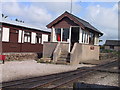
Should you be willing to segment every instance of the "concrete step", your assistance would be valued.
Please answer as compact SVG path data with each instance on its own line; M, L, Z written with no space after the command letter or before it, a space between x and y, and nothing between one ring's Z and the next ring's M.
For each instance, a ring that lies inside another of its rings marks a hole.
M68 54L60 54L60 56L71 56Z
M69 60L71 59L69 58L58 58L58 60L70 61Z
M61 53L61 55L68 55L68 53Z
M51 60L51 58L41 58L42 61L42 59L45 60Z
M70 53L67 51L62 51L64 50L60 51L64 53Z
M64 61L60 60L59 60L55 63L58 64L67 64L67 62L63 60Z
M59 56L59 58L71 58L68 56Z
M41 58L40 60L44 62L50 62L51 60L51 58Z
M61 54L68 54L68 52L61 52Z

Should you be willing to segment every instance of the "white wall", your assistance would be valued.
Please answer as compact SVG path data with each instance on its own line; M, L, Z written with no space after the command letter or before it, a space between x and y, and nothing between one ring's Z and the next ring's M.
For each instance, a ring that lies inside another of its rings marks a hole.
M22 43L24 43L24 30L22 33Z
M36 43L35 39L36 41L36 33L32 32L31 37L31 43L34 44Z
M21 43L22 37L22 30L19 30L18 39L18 43Z
M3 27L2 37L2 41L6 42L10 42L9 41L10 29L5 27Z

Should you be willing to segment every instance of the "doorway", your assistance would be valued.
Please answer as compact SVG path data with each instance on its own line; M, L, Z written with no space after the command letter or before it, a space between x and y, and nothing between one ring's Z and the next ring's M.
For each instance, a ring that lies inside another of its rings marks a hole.
M71 47L70 51L71 51L74 45L74 43L77 43L75 42L79 43L79 27L71 27Z
M15 43L19 42L18 41L18 30L14 29L10 29L10 42Z

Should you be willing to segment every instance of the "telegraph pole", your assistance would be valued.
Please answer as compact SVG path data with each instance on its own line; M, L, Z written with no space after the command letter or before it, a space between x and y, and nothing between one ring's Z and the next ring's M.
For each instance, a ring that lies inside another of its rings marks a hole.
M70 13L72 14L72 0L71 1Z

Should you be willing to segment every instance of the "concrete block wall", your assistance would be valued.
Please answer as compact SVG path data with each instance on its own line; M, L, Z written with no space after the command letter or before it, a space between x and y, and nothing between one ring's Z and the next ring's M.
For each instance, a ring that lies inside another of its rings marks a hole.
M67 43L61 43L59 42L54 52L53 53L53 62L56 62L58 60L59 56L61 53L62 52L68 52L69 44Z
M69 44L67 43L60 43L60 47L62 51L68 51L69 47Z
M99 60L99 46L95 45L97 46L93 45L90 45L84 44L75 43L73 48L70 54L70 64L73 65L79 64L81 61L92 60Z
M91 45L83 44L81 45L82 49L82 60L85 60L83 61L88 60L99 60L99 46L95 45Z
M53 55L53 53L58 43L56 42L44 42L43 47L43 58L51 58Z
M82 49L81 44L75 43L72 50L70 54L70 64L73 65L79 64L79 63L82 58Z
M57 48L56 48L58 44L60 44L59 47L60 50L63 51L68 51L69 45L70 44L66 43L61 42L63 43L59 42L45 42L43 45L43 58L50 58L54 59L54 57L52 56L55 56L56 59L58 56L59 55L53 55L54 54L59 53L54 51L60 51L55 49L59 49Z

